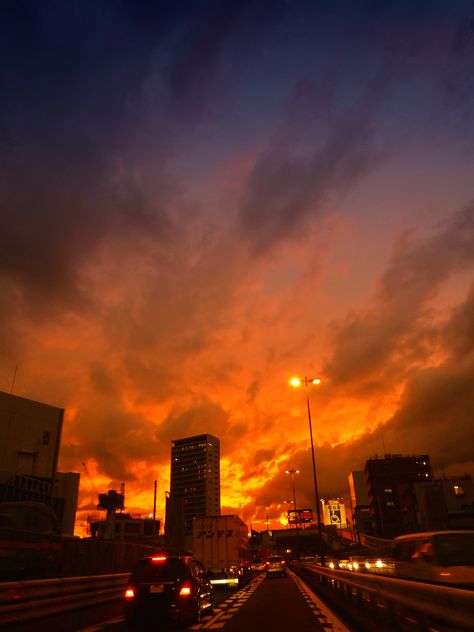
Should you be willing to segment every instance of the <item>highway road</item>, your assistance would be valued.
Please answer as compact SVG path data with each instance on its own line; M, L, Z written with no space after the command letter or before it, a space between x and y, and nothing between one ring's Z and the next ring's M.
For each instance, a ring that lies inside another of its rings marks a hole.
M263 630L267 632L287 632L292 629L301 632L315 632L332 630L336 632L344 632L349 630L318 598L306 584L289 569L287 576L266 578L264 573L255 576L248 585L237 591L219 588L216 592L216 608L214 614L205 616L200 623L188 626L163 625L161 621L150 621L149 629L166 631L171 630L221 630L225 632L250 632ZM85 627L77 627L72 619L68 625L63 619L61 626L62 632L124 632L128 629L121 614L121 608L117 607L105 620L98 620Z

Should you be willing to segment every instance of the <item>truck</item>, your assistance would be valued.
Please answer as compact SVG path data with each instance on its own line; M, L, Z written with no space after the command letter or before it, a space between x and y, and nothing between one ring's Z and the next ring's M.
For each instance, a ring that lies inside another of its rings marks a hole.
M204 566L213 585L224 585L230 587L239 587L248 581L250 573L248 526L236 515L218 515L193 519L193 554Z

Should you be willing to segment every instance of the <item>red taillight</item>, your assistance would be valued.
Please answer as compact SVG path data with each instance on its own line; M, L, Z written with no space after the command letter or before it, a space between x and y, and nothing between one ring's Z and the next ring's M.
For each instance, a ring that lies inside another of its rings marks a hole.
M125 598L128 599L132 599L135 597L135 593L133 589L131 588L127 588L125 592Z
M182 597L186 597L191 595L192 591L191 585L188 583L184 583L186 584L183 584L180 590L179 595Z
M152 559L153 562L162 562L166 561L167 557L165 556L153 556Z

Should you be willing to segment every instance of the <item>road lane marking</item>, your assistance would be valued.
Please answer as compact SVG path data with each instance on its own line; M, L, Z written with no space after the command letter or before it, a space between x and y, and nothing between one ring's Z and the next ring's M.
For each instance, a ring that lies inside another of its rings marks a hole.
M195 629L220 629L239 611L241 607L248 599L262 582L264 577L265 576L260 576L251 581L246 587L242 588L239 592L228 599L220 606L226 606L222 612L215 614L210 621L202 622L204 623Z
M336 632L351 632L334 613L322 602L305 582L292 571L288 568L291 577L295 582L300 590L308 605L311 609L315 617L321 625Z
M119 616L112 619L95 624L79 630L76 632L98 632L106 626L121 623L125 620L123 616Z

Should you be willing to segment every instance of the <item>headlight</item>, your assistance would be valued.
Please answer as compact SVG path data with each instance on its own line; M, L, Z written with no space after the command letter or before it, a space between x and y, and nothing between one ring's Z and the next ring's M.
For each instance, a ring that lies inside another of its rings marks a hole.
M332 569L336 568L335 567L335 566L334 562L330 561L332 562L329 562L329 567Z
M353 562L352 565L353 569L356 570L359 568L359 564L357 562Z

